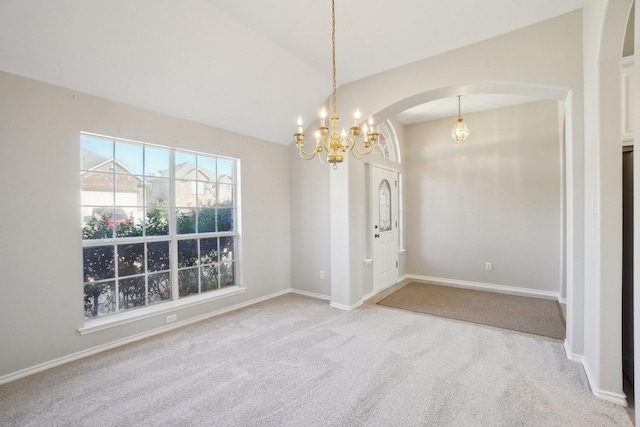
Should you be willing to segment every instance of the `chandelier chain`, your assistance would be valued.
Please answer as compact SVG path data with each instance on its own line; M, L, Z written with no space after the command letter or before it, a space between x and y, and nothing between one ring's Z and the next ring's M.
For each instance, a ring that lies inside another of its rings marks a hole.
M317 156L320 162L330 162L333 169L337 169L337 163L343 162L346 153L351 152L354 158L361 159L372 152L377 142L379 134L374 126L373 117L369 117L368 124L361 125L359 121L361 114L359 109L355 110L353 125L347 130L343 128L342 133L338 133L338 123L340 119L337 113L337 77L335 32L336 34L336 23L335 0L332 0L332 30L331 35L333 83L331 101L331 115L328 119L330 123L326 123L327 115L327 109L324 105L320 112L320 124L315 133L316 143L311 151L304 151L305 138L302 120L302 116L298 116L297 131L294 135L295 141L301 157L305 160L309 160Z
M336 28L335 19L335 0L332 0L332 59L333 81L332 104L332 112L335 117L337 115L336 100L337 94L336 71L336 59L335 36L335 26Z

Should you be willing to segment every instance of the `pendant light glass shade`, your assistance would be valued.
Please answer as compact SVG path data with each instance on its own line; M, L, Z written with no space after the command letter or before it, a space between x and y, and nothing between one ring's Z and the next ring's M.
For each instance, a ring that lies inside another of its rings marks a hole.
M460 109L460 96L458 96L459 112L459 116L451 132L451 136L456 143L460 144L465 142L468 137L470 132L467 126L464 122L461 116Z

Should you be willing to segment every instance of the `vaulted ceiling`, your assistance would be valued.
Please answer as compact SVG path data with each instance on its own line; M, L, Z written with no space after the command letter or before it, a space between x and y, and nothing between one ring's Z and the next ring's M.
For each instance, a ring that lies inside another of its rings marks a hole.
M290 144L297 115L313 117L331 92L331 0L0 0L0 70L137 106L283 144ZM581 8L583 0L336 0L336 37L338 86L435 55L480 41ZM457 114L457 102L443 102L431 106L419 107L399 117L405 123ZM511 102L500 97L474 100L483 109ZM471 102L464 111L474 111Z

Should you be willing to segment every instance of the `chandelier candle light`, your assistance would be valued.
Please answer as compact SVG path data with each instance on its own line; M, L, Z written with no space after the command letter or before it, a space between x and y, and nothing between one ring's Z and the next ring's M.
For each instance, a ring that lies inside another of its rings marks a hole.
M453 128L451 132L451 136L456 143L460 144L465 142L470 132L467 126L464 122L461 116L460 109L460 100L461 96L458 94L458 105L459 115L458 119Z
M301 116L298 117L297 126L297 132L293 135L302 159L309 160L317 155L321 162L327 161L332 164L333 170L337 169L337 163L341 163L344 159L344 153L349 152L357 159L361 159L372 152L379 134L374 127L373 117L369 117L368 123L360 127L359 122L361 114L358 108L355 113L353 126L349 130L349 134L344 128L339 134L338 129L339 117L336 110L336 95L337 91L336 78L335 22L335 0L332 0L332 50L333 72L333 89L331 102L332 114L329 119L330 126L326 126L327 111L324 106L320 113L320 125L315 132L316 142L314 149L308 153L304 149L304 136ZM358 139L362 135L361 147L359 146Z

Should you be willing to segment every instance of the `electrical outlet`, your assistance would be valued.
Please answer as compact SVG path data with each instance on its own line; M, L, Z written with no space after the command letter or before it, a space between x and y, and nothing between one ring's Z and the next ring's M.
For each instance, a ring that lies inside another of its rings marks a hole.
M320 272L320 279L324 280L326 277L325 272L326 271L322 270Z
M167 324L170 323L177 321L177 314L166 315L166 322Z
M486 272L487 271L491 271L492 269L492 264L491 262L487 262L485 265Z

